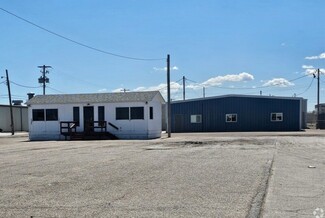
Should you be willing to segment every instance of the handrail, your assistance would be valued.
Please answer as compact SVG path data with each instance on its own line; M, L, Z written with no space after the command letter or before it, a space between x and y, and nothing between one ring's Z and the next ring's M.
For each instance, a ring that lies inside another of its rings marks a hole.
M60 132L61 134L66 133L72 134L70 133L74 132L74 133L76 132L77 122L75 121L61 121L60 124ZM66 130L68 131L63 131Z
M119 128L113 124L109 122L107 123L112 127L117 130L119 130Z
M96 129L100 129L100 132L106 132L107 130L107 126L106 121L89 121L85 123L85 127L84 128L86 132L92 129L94 130Z

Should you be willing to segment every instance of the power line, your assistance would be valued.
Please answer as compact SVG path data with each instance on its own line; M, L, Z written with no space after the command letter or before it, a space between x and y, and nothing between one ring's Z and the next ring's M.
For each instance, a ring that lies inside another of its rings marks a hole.
M65 93L61 91L56 89L49 86L46 87L52 90L60 93L65 94Z
M298 96L303 94L308 91L311 87L315 78L313 77L311 82L307 88L302 92L296 95Z
M19 84L13 81L9 81L15 85L26 88L39 88L42 86L28 86Z
M260 89L272 87L282 85L282 83L278 83L276 84L272 84L265 86L249 87L223 87L215 85L214 86L210 86L208 87L223 89L233 89L231 90L236 89ZM199 86L203 87L207 87L205 86L201 83L199 83L195 81L191 80L187 78L185 79L187 80L194 83ZM294 79L288 80L288 82L292 82L303 78L308 76L310 75L305 75Z
M155 91L160 91L167 88L167 85L163 87ZM182 78L178 80L172 83L177 83L182 80Z
M13 16L23 21L40 29L47 32L60 38L78 45L95 51L105 54L117 57L122 58L140 61L152 61L165 60L165 58L140 58L122 55L114 53L100 49L94 47L77 41L62 35L43 27L30 21L11 12L2 8L0 8L0 9L8 14Z

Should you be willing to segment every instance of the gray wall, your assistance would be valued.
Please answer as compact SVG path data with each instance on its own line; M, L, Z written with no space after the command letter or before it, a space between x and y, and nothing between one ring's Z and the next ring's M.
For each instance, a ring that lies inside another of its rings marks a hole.
M13 106L13 115L15 131L28 131L28 110L26 106ZM0 129L5 132L9 132L11 131L10 108L8 105L0 105Z

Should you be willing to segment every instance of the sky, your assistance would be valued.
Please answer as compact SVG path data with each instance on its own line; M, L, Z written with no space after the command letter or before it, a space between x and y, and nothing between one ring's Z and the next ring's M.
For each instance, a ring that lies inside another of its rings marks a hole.
M96 0L92 1L80 0L23 0L0 0L0 75L5 76L5 70L8 70L11 87L12 98L26 101L28 91L41 96L43 90L38 82L41 73L38 66L45 65L51 66L47 75L50 80L46 88L46 94L96 93L101 92L119 92L124 89L131 91L159 90L166 96L166 56L170 53L171 61L171 100L179 100L183 98L183 86L182 77L185 75L186 99L203 97L203 87L205 87L205 97L232 94L285 96L289 97L296 96L308 99L308 110L312 111L317 103L317 80L312 75L320 68L320 103L325 102L325 12L325 0L245 0L231 0L227 1L211 0L166 0L162 1L142 0ZM3 77L0 81L0 104L8 104L8 91Z

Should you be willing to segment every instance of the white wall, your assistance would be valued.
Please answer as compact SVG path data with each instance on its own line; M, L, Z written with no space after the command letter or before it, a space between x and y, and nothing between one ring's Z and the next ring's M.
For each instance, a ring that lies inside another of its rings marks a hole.
M13 106L13 113L14 127L15 131L28 131L28 118L27 120L28 115L28 111L27 107L21 107ZM0 129L1 129L5 132L10 132L11 130L11 126L10 107L8 106L0 106Z
M56 105L52 104L44 105L33 105L29 107L28 116L30 131L30 140L55 140L64 139L64 136L60 136L60 121L73 121L73 107L79 107L80 115L80 126L76 128L78 133L84 131L83 107L88 106L94 106L94 121L98 121L98 106L105 106L105 120L113 124L119 128L117 130L109 125L107 125L107 131L115 135L121 139L137 139L156 138L161 137L161 104L158 98L155 98L154 101L148 103L140 102L111 103L99 104L66 104ZM144 107L144 120L116 120L116 107L136 107L138 106ZM32 121L32 109L58 109L58 113L59 121ZM154 113L154 120L149 120L149 107L154 107L153 111Z

